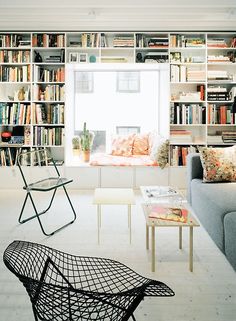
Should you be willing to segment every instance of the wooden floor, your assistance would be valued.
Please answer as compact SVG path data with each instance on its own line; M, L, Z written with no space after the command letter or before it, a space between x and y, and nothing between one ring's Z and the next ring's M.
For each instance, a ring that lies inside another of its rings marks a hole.
M151 259L150 254L145 247L145 222L143 213L140 205L142 201L140 194L136 192L136 205L132 207L132 245L129 244L129 234L127 212L127 206L109 205L102 207L102 216L101 239L100 245L97 244L97 216L96 206L92 205L93 195L92 191L79 191L69 191L79 217L75 223L51 237L45 237L41 232L38 224L35 220L22 225L18 225L18 217L24 196L23 191L1 191L0 196L0 245L1 257L4 250L11 241L16 239L32 241L45 244L70 253L80 255L109 257L120 261L142 274L148 277L163 281L171 287L176 293L175 297L169 298L146 298L138 308L135 314L137 321L236 321L236 273L209 237L202 227L194 229L194 269L192 274L188 268L188 238L189 234L187 230L183 230L183 250L178 250L178 228L163 228L156 231L156 272L151 272ZM1 259L0 266L0 321L34 321L29 300L23 287L15 277L6 268ZM63 194L59 193L56 199L56 204L52 213L44 215L44 222L48 230L52 229L69 215L68 207ZM45 203L45 198L48 194L41 194L37 201L39 206ZM30 214L31 208L27 208Z

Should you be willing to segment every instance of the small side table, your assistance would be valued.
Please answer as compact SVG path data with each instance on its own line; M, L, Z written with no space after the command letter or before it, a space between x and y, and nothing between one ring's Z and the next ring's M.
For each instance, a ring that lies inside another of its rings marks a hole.
M101 216L101 205L127 205L128 207L128 216L129 238L131 244L131 205L135 205L135 198L133 190L128 188L96 188L95 190L93 204L97 205L98 230L98 245L100 242L100 238Z
M146 221L146 249L149 250L149 228L151 228L151 272L155 272L155 237L155 228L164 227L175 227L179 228L179 249L182 249L182 228L185 227L189 228L189 268L190 272L193 272L193 228L198 227L199 227L199 223L192 215L190 211L189 214L188 221L185 223L171 221L161 220L162 219L149 218L148 207L151 204L143 204L143 209Z

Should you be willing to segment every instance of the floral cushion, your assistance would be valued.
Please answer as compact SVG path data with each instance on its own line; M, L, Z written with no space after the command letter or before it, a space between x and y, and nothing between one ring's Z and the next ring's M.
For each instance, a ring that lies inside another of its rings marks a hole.
M133 148L133 152L132 150L133 155L148 155L149 153L149 134L136 134L134 137Z
M200 156L203 168L203 182L218 182L223 181L236 182L236 145L232 147L218 148L210 148L204 147L200 149Z
M132 156L132 152L133 148L134 138L135 134L131 134L133 135L124 136L120 135L121 136L117 136L112 139L111 150L111 155L120 156Z

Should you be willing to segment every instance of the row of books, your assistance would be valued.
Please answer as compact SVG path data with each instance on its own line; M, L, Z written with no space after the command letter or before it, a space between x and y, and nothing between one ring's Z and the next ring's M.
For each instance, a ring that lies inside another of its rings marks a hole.
M173 166L186 166L186 159L188 154L191 153L195 153L197 152L197 148L194 146L171 146L170 151L170 165Z
M30 65L18 66L8 66L0 65L0 81L3 82L29 82L31 78L30 75Z
M30 51L28 50L13 50L15 51L9 50L0 50L0 63L30 63Z
M202 36L202 38L198 37L193 37L182 35L177 34L175 35L171 35L170 38L170 47L196 47L200 48L205 46L205 40Z
M64 104L41 104L37 103L32 105L32 122L35 124L64 124Z
M170 111L170 123L173 124L178 124L178 125L182 124L186 125L191 124L205 124L206 122L206 107L199 104L180 104L174 103L176 104L171 104Z
M227 63L231 63L231 59L229 55L208 55L207 61L210 63L220 63L218 62Z
M208 124L236 124L236 113L233 111L232 106L228 105L223 105L209 104L208 107Z
M34 145L55 146L59 146L64 145L64 127L51 127L35 126L33 130L33 143Z
M30 36L29 34L27 38L23 38L23 36L19 34L1 34L0 37L0 47L11 47L9 48L22 47L29 46L31 45Z
M16 165L17 155L18 157L19 152L19 148L14 148L6 147L4 148L0 148L0 166L12 166Z
M35 81L44 82L64 82L65 80L65 69L64 67L53 69L47 69L47 68L36 65L34 71L34 77Z
M35 100L52 101L64 101L64 93L65 93L64 89L64 85L48 85L44 87L43 87L40 85L35 85L34 90L34 96ZM43 94L43 100L42 97L42 92Z
M170 68L171 68L171 82L204 82L205 80L205 70L203 69L198 68L194 67L188 67L185 65L178 65L172 64Z
M19 125L30 124L31 118L31 108L30 104L20 103L0 103L0 124L7 125Z
M99 47L100 35L99 33L82 33L78 39L79 40L75 39L70 40L69 45L70 47L74 47L91 48L97 48Z
M32 46L35 47L64 47L65 45L65 38L64 34L49 34L43 33L45 34L33 34L32 37Z

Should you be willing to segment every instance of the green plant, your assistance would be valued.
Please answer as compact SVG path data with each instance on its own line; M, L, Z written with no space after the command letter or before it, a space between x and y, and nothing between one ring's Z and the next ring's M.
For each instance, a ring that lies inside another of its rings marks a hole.
M89 131L86 127L86 122L85 122L83 127L83 131L80 136L80 140L81 146L82 151L90 151L91 147L93 143L94 135L94 133Z
M80 149L81 147L81 141L79 136L74 136L72 139L73 150L74 149Z

